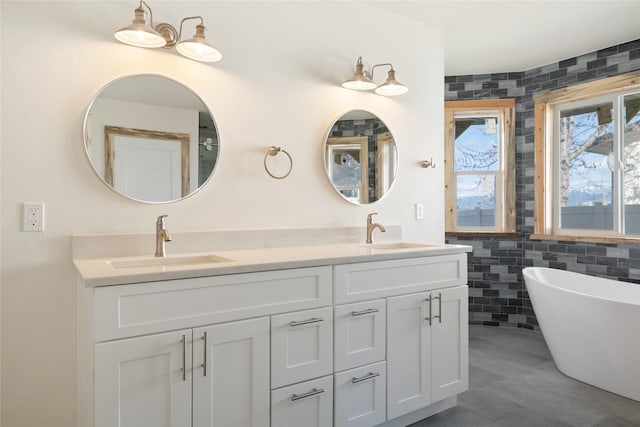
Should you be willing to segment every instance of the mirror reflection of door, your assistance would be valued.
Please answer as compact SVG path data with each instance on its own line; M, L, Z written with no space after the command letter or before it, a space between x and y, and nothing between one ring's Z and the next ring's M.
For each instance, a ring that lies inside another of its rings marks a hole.
M397 173L398 163L397 149L393 136L383 121L370 112L359 110L353 110L343 114L331 127L323 144L325 170L333 188L346 200L355 204L364 204L373 203L379 200L390 191Z
M371 137L364 136L358 137L341 137L327 138L325 157L328 161L327 167L330 178L335 187L345 198L356 203L368 203L379 199L389 190L395 176L396 166L395 144L392 136L388 131ZM370 155L375 156L375 161L370 159ZM373 150L369 149L370 144Z
M153 131L106 126L105 131L106 150L105 157L105 180L120 193L135 199L153 202L159 202L178 199L185 196L189 193L190 176L189 171L189 146L190 138L189 134Z
M395 177L395 172L397 167L396 163L395 142L390 132L386 132L381 134L377 135L376 146L377 150L376 153L377 157L376 162L377 167L376 174L376 179L377 183L376 187L376 199L382 198L389 190Z
M339 137L337 138L328 138L326 144L328 164L327 167L330 178L336 188L345 198L356 203L362 202L367 204L368 198L368 137Z
M129 137L120 137L115 140L114 150L117 154L117 159L114 163L114 174L113 185L116 190L123 194L136 199L144 199L154 202L177 199L182 197L181 185L180 158L181 149L179 141L141 140Z

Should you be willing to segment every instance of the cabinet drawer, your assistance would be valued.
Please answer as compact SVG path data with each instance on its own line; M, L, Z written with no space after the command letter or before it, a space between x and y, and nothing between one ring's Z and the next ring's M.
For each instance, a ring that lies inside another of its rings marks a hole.
M366 427L380 424L386 420L386 362L380 362L374 364L335 374L334 388L334 401L335 427Z
M376 300L360 303L356 303L338 306L334 307L334 363L335 371L341 371L380 361L385 359L386 315L386 307L385 300Z
M331 306L320 309L303 311L272 316L271 325L271 383L274 388L330 374L333 369L333 318Z
M271 425L275 427L331 427L333 419L333 382L332 375L279 389L271 391Z
M99 341L158 332L180 328L204 325L330 305L332 299L331 266L318 267L174 280L95 288L94 297L95 340Z
M335 266L333 271L334 279L334 297L337 304L360 301L435 289L466 284L467 266L467 254L462 254L448 255L351 264L339 265Z

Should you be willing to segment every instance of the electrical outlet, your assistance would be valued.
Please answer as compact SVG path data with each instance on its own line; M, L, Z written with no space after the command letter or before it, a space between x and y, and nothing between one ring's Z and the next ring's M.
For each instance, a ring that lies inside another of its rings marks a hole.
M423 220L424 218L424 205L420 203L416 203L415 206L415 216L417 220Z
M40 232L44 230L44 203L23 203L23 231L30 232Z

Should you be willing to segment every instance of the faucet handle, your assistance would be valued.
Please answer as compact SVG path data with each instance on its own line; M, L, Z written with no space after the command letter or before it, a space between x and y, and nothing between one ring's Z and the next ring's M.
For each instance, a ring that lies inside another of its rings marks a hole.
M169 215L164 214L157 217L157 223L160 224L164 224L165 220L168 216Z
M379 213L375 212L373 213L369 213L367 216L367 222L370 224L372 221L372 217L373 215L377 215Z

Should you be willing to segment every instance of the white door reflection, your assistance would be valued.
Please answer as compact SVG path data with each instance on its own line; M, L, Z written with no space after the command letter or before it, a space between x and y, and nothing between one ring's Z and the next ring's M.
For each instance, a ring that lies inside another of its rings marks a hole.
M117 154L114 164L114 179L113 186L118 192L135 199L153 202L159 202L178 199L182 197L181 170L181 143L177 141L148 140L125 136L115 138L114 148Z
M105 179L114 189L122 194L135 199L153 202L160 202L168 200L175 200L188 195L190 188L190 158L189 154L190 146L190 135L186 133L175 133L109 126L105 126L106 153L105 162Z

